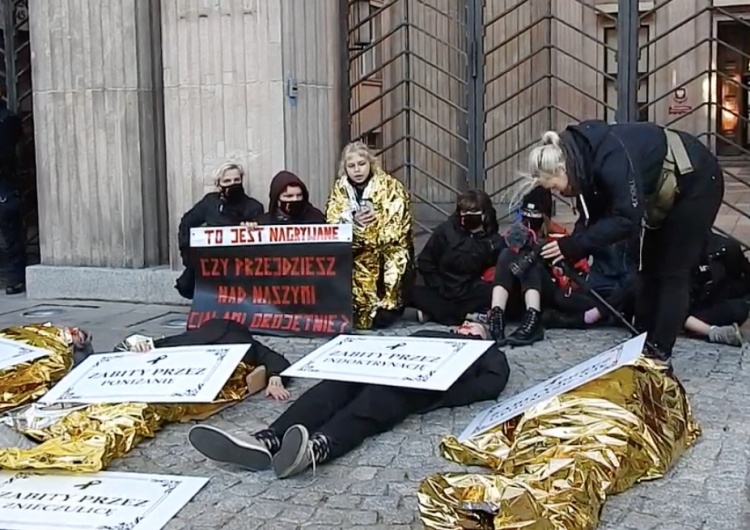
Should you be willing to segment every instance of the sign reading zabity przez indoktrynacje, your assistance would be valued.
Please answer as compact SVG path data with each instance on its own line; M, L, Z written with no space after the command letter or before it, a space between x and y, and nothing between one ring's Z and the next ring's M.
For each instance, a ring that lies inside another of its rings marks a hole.
M195 329L209 319L222 318L232 320L247 326L251 331L263 334L329 336L351 331L352 313L351 278L352 274L352 225L314 225L265 226L250 230L244 227L204 227L191 229L191 250L196 269L196 283L193 303L188 318L188 329Z

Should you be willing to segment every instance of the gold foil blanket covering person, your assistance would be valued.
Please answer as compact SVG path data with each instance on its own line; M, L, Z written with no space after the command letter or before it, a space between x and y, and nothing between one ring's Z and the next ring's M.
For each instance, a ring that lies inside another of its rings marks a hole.
M37 469L50 469L86 473L105 470L113 459L126 455L145 438L152 438L166 422L183 421L198 417L204 418L232 403L240 402L248 394L246 378L253 368L240 363L215 400L211 404L163 405L139 403L101 404L60 411L59 418L42 427L31 425L19 429L25 422L19 417L15 423L18 430L42 442L33 449L23 450L12 448L0 449L0 468L12 470Z
M56 327L49 324L33 324L29 325L9 327L0 331L0 337L20 342L46 350L49 354L29 362L19 364L0 371L0 413L34 401L43 395L70 370L73 363L73 353L72 338L69 328Z
M532 407L522 415L462 443L450 435L441 442L441 452L447 459L466 465L483 465L494 471L493 475L449 473L430 476L421 483L418 493L420 517L425 527L432 530L476 529L573 530L593 530L598 526L600 513L607 496L623 492L638 482L662 477L680 456L702 433L694 419L684 389L678 380L650 360L640 358L636 365L623 367L573 390Z
M354 308L355 326L360 329L370 329L377 309L394 310L402 305L402 282L410 264L412 244L412 218L408 192L400 181L379 169L374 174L363 192L363 200L369 200L374 206L377 220L366 226L353 225L353 252L352 293ZM352 212L356 205L354 190L346 177L340 177L334 184L326 205L326 216L329 223L352 222ZM383 289L382 296L378 296L378 279L382 279Z

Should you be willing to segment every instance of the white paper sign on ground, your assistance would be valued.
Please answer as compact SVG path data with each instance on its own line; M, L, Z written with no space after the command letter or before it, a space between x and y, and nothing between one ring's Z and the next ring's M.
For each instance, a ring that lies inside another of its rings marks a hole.
M0 472L0 528L4 530L161 530L198 492L208 482L207 478L115 472L104 472L80 475L62 474L45 474L34 472Z
M49 355L51 353L44 349L31 346L22 342L0 338L0 370L2 370Z
M131 402L154 403L208 403L214 400L251 345L227 345L192 346L156 349L147 353L125 352L92 355L67 375L39 400L43 403L120 403Z
M477 415L457 439L462 442L467 440L521 414L531 407L582 385L626 365L634 363L642 353L645 345L646 334L642 334L575 366L568 370L518 394L511 398L490 407Z
M332 380L442 391L446 390L465 372L467 368L495 343L488 341L456 338L438 338L340 335L312 352L285 370L282 376Z

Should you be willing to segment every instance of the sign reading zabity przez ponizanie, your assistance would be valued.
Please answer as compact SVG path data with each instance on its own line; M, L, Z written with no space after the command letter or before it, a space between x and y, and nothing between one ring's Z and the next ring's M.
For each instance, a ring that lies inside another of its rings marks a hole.
M209 319L222 318L232 320L247 326L252 332L263 334L329 336L351 331L352 313L351 278L352 274L352 225L314 225L266 226L251 230L244 227L204 227L191 229L191 250L196 268L196 283L193 303L188 318L188 329L194 329Z

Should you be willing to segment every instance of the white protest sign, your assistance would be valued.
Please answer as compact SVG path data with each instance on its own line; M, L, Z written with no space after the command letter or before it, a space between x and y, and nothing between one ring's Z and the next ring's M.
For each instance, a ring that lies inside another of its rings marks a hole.
M447 390L465 371L472 364L495 343L489 341L455 338L437 338L340 335L309 354L285 370L282 376L332 380L442 391Z
M0 477L0 527L4 530L160 530L192 499L209 480L205 478L116 472L104 472L80 475L64 474L45 474L34 472L1 472Z
M490 407L476 416L465 430L458 437L459 442L463 442L523 413L531 407L575 388L624 366L634 363L642 353L647 335L642 334L575 366L568 370L518 394L511 398Z
M239 363L250 346L238 344L231 345L191 346L156 349L146 353L124 352L91 355L67 375L39 400L43 403L120 403L131 402L154 403L209 403L214 400Z
M42 357L50 355L49 351L44 349L31 346L22 342L0 338L0 371L22 363L29 362Z

